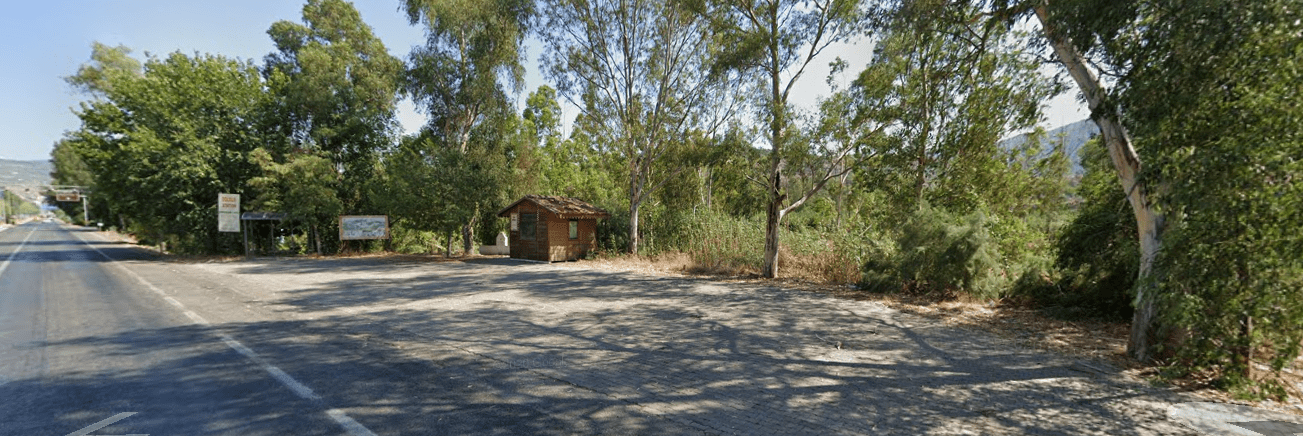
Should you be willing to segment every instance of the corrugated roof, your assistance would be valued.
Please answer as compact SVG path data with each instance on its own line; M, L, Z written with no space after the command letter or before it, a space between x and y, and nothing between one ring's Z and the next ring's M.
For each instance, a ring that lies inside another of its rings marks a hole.
M565 219L574 218L605 218L611 216L608 212L578 199L555 196L527 195L526 196L499 211L498 216L506 217L507 212L522 202L529 201L548 211Z

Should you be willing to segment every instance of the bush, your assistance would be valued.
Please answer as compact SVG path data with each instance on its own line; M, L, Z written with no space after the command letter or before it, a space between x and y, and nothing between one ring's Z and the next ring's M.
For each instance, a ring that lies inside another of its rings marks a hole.
M1139 252L1135 219L1123 192L1119 188L1105 149L1097 140L1093 140L1082 150L1085 173L1078 191L1084 201L1078 214L1060 233L1056 241L1057 255L1055 266L1062 274L1057 286L1039 289L1028 294L1041 303L1083 308L1094 314L1119 319L1129 319L1133 310L1131 302L1135 280L1138 275Z
M913 214L903 227L898 250L899 277L904 279L909 288L925 292L965 293L978 298L988 299L999 297L1006 282L1000 265L998 249L987 228L991 223L986 214L980 211L960 217L956 217L942 210L925 206Z

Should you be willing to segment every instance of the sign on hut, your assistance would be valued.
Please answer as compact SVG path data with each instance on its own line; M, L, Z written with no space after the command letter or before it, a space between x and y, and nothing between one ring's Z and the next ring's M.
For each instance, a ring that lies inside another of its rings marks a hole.
M510 219L509 243L510 257L550 262L576 260L590 252L596 244L596 219L610 217L608 212L579 200L565 197L528 195L499 211L498 216Z

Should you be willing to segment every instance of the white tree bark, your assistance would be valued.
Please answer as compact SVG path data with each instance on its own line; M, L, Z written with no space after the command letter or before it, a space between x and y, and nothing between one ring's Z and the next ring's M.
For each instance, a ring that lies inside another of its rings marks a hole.
M1141 178L1141 161L1133 146L1128 133L1119 121L1118 110L1106 103L1106 92L1098 77L1086 64L1084 57L1069 40L1055 29L1049 20L1046 2L1041 2L1035 8L1036 15L1041 24L1044 33L1060 62L1067 70L1081 90L1091 110L1092 118L1100 129L1111 160L1118 175L1120 183L1132 208L1137 224L1140 249L1140 262L1134 304L1135 309L1128 346L1128 353L1137 360L1146 361L1152 357L1154 325L1156 313L1155 296L1156 289L1149 279L1152 273L1154 261L1161 244L1164 217L1150 201L1147 184Z

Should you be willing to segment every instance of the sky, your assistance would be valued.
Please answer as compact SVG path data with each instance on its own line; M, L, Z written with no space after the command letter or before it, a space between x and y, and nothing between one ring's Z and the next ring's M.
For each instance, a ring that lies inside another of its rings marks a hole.
M226 0L218 1L164 0L44 0L8 2L0 18L0 158L19 160L48 160L54 144L67 131L77 130L80 123L72 110L87 97L76 92L63 79L89 60L93 41L113 46L123 45L133 50L132 56L143 60L147 54L161 56L178 51L186 54L209 53L259 62L275 48L265 31L278 20L301 22L302 0ZM394 56L405 59L412 48L424 42L422 27L409 25L406 16L399 11L400 0L362 0L353 2L363 18ZM825 82L827 64L837 57L849 60L853 72L868 61L868 44L843 44L825 52L822 59L816 60L793 92L796 104L813 108L818 97L829 94ZM1076 100L1074 91L1049 102L1044 126L1052 128L1086 118L1088 113ZM521 107L528 92L547 82L539 73L540 43L527 40L526 85L516 104ZM408 133L417 130L426 120L408 101L400 103L399 120ZM573 107L564 107L566 118L572 119L576 111Z

